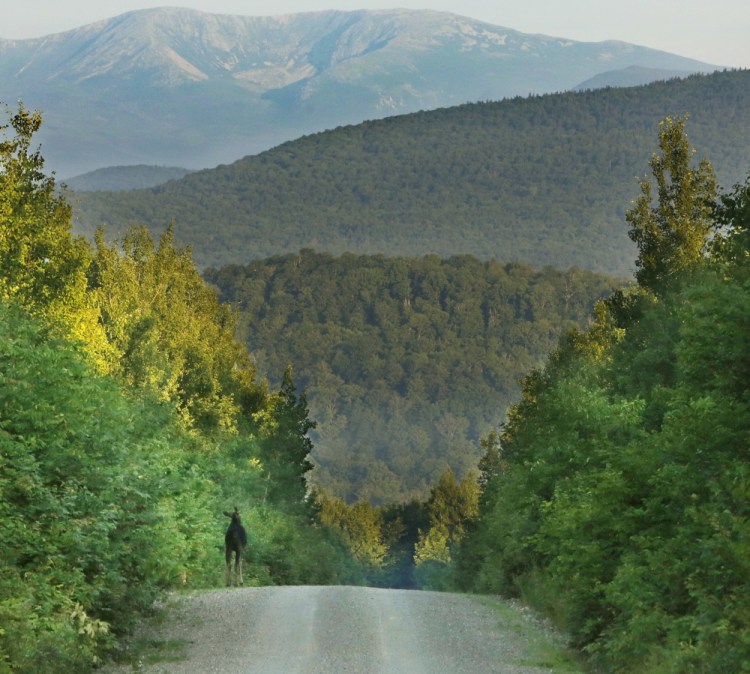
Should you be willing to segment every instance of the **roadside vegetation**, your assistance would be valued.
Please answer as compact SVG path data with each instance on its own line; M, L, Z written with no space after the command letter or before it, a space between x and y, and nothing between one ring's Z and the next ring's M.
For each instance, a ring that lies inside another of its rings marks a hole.
M304 395L297 393L290 369L282 373L280 390L273 391L258 377L243 346L234 340L234 319L201 278L188 251L176 248L169 232L156 243L144 228L134 228L115 246L98 236L94 246L70 233L70 205L56 193L54 179L44 174L42 157L32 146L32 138L41 123L40 115L22 108L8 112L0 149L0 555L0 672L83 672L116 651L119 641L167 588L213 586L222 582L224 511L238 506L251 535L247 577L251 583L322 583L358 579L356 566L344 545L316 524L313 507L306 498L310 422Z
M532 372L524 382L522 396L499 431L486 441L479 512L458 550L455 571L459 586L473 591L518 595L552 615L577 646L605 671L663 674L694 672L746 672L750 661L750 531L748 527L750 402L747 383L750 372L750 181L718 195L711 165L693 162L683 119L666 119L661 126L659 151L651 160L652 179L642 181L642 193L627 215L630 235L638 246L636 284L598 303L592 327L568 334L543 368Z
M0 672L85 672L118 652L123 638L171 587L212 587L222 582L224 511L238 506L249 537L246 579L251 585L344 583L470 591L519 597L549 615L594 668L628 674L745 672L750 658L750 467L748 454L750 350L750 179L723 193L708 161L695 162L683 118L665 118L640 196L624 216L637 252L635 283L597 301L589 324L569 328L544 365L529 372L505 422L477 442L478 470L444 469L422 497L380 504L330 493L309 480L315 424L291 367L276 361L273 387L259 374L245 344L237 340L239 316L222 303L168 228L157 241L145 227L134 226L110 243L100 230L91 242L71 234L71 209L31 143L42 117L20 106L0 130ZM324 266L332 260L307 253L258 265L261 278L276 264L290 277L296 262ZM363 311L361 323L386 325L390 307L383 297L372 303L374 322ZM383 365L364 341L357 352L376 370ZM433 258L424 258L425 279L447 268ZM283 321L290 301L277 297L268 304ZM420 378L389 370L407 391ZM468 282L461 269L493 269L465 259L456 274ZM468 316L489 317L491 312L464 304ZM392 266L376 259L376 278ZM411 328L426 330L431 321L419 319ZM584 282L600 291L600 280L587 276ZM225 277L240 285L245 272ZM519 287L517 301L533 304Z

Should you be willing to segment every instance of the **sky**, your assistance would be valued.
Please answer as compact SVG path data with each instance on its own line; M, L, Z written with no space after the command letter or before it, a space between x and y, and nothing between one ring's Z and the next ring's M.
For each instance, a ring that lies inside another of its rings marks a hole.
M212 13L263 16L336 9L343 10L408 8L447 11L526 33L542 34L582 41L599 41L613 39L662 50L723 67L750 68L750 2L746 0L598 0L173 0L22 0L0 14L0 38L21 39L61 32L132 10L163 6L187 7Z

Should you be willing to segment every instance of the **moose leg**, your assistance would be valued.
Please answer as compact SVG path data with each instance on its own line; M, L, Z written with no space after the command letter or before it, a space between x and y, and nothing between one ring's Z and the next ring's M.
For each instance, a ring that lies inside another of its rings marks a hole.
M231 549L227 548L226 553L226 585L227 587L231 586L232 566L232 558L231 560L232 553Z
M242 555L239 550L236 554L236 567L238 579L238 585L243 586L242 565Z

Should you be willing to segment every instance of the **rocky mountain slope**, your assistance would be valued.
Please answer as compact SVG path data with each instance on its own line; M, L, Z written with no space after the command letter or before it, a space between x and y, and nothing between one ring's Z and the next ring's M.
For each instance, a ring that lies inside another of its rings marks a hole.
M712 71L716 66L621 42L584 43L555 37L527 34L448 13L406 10L316 12L274 17L214 15L176 7L134 11L63 33L27 40L0 40L0 100L12 103L19 99L45 113L46 124L40 136L49 165L64 178L107 165L154 164L202 168L237 159L307 133L394 114L528 94L567 90L604 72L634 67L651 69L655 80L664 74Z

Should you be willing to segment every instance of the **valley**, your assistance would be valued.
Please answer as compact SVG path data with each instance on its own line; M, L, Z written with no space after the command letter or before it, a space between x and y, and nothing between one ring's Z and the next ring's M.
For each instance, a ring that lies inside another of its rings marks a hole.
M330 12L257 19L164 8L136 11L41 39L0 41L0 97L19 101L0 122L0 671L21 674L111 671L498 671L609 671L627 674L744 671L750 659L750 554L748 454L750 350L750 75L620 42L583 43L492 26L451 14L407 10ZM233 587L228 561L237 550L246 587ZM54 170L80 174L66 188ZM551 622L529 621L530 606Z

